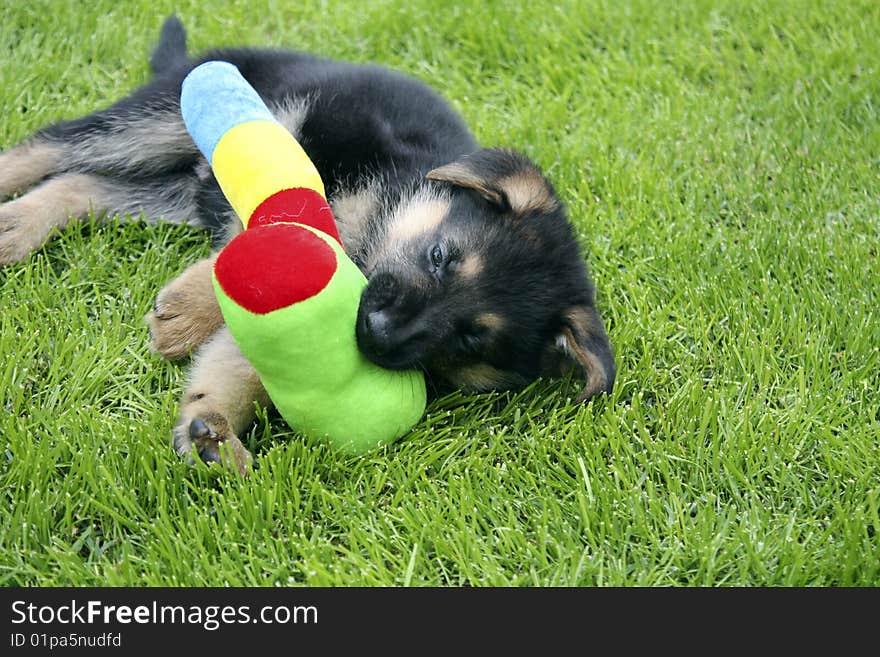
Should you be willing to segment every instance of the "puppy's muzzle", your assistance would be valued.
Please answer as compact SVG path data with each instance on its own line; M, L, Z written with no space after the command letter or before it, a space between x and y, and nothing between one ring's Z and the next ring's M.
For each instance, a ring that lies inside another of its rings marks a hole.
M415 366L422 358L430 334L423 318L424 303L412 289L407 289L397 276L391 273L381 273L373 276L361 297L356 332L359 349L370 360L384 367L392 369L405 369Z

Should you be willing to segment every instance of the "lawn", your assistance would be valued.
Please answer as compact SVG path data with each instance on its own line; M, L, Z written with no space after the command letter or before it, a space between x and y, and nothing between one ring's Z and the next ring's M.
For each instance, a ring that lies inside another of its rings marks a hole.
M0 149L8 148L48 122L77 116L112 102L148 78L147 58L164 16L176 10L189 30L191 49L240 43L297 47L334 57L390 64L434 85L463 113L483 144L518 147L545 168L566 203L594 277L620 367L613 395L577 406L578 381L540 381L521 392L448 396L435 402L411 434L383 452L351 458L305 440L265 411L245 440L260 464L248 480L186 465L173 454L168 441L187 370L149 353L145 316L159 287L210 250L209 238L191 228L123 222L74 226L24 263L0 270L0 584L8 585L825 586L880 586L880 72L880 2L858 2L480 2L361 0L318 2L169 0L9 1L0 10Z

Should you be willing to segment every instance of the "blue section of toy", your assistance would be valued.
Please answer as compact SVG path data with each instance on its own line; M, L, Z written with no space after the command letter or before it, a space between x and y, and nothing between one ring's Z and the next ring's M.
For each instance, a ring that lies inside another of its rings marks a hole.
M200 150L211 163L216 146L225 133L237 125L254 120L276 121L263 100L245 79L233 64L222 61L208 61L193 69L183 81L181 91L181 110L186 127Z

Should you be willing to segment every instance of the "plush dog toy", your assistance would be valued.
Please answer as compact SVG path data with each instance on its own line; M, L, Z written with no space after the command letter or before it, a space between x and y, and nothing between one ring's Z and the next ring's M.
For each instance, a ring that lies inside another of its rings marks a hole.
M319 173L296 139L276 120L260 97L232 63L212 61L197 66L182 82L181 109L187 130L211 165L219 185L246 228L219 253L214 270L214 286L225 322L241 351L256 370L268 394L284 419L294 428L346 452L359 454L402 437L423 415L426 403L425 381L422 372L385 370L365 359L356 346L355 328L359 299L367 280L342 249L336 225Z

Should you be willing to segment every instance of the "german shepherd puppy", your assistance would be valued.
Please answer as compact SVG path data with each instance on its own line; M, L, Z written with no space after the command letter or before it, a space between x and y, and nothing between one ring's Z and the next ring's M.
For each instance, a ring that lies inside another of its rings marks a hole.
M511 150L481 149L463 122L442 97L421 82L381 67L337 62L286 50L220 49L190 60L183 26L174 15L166 20L150 63L155 78L118 103L80 119L58 123L0 155L0 199L20 194L0 205L0 266L20 261L71 220L87 216L137 216L191 224L213 230L220 248L240 224L183 124L178 106L182 79L198 63L214 58L235 64L280 120L301 142L322 175L346 251L369 279L360 302L356 332L359 347L367 358L386 368L423 368L433 389L451 386L474 391L518 387L540 377L582 371L586 381L581 401L612 389L615 376L614 355L595 303L594 288L577 242L552 185L528 158ZM219 445L230 440L244 462L250 458L235 436L253 420L255 402L270 404L260 382L225 330L211 284L212 257L189 267L159 293L148 319L154 350L171 359L194 353L189 382L173 434L174 448L187 456L193 447L206 462L220 459Z

